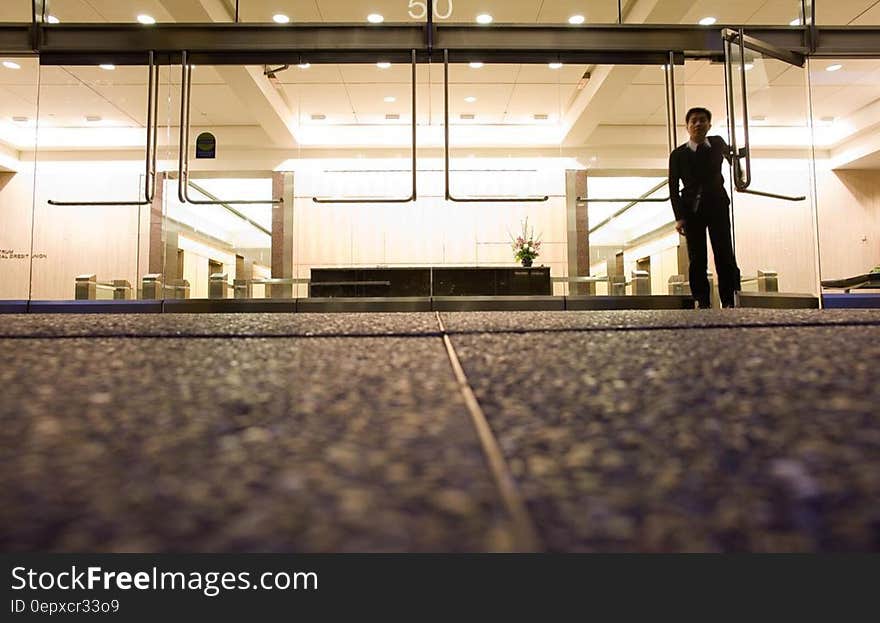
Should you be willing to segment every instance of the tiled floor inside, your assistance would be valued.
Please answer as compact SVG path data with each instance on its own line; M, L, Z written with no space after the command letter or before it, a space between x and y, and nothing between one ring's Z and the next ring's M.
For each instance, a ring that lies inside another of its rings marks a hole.
M0 315L0 418L0 547L6 551L668 551L877 551L880 545L880 311L720 310L715 311L489 312L369 314ZM456 381L444 334L464 371L466 386ZM482 417L501 456L495 456L477 430Z

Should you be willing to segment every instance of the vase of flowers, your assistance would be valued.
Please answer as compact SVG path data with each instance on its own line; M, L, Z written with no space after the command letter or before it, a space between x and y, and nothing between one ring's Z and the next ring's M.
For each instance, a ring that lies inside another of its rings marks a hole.
M535 237L534 232L534 228L528 228L527 218L522 224L521 234L514 239L511 235L512 244L512 248L514 252L514 258L518 261L525 267L530 267L534 259L539 256L539 251L541 244L540 235Z

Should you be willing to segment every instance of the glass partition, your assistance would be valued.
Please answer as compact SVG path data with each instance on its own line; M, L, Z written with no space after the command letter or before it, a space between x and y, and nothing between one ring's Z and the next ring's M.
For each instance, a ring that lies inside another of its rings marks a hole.
M51 24L60 23L140 23L148 26L157 23L169 23L181 21L194 22L223 21L218 19L209 19L204 9L200 9L190 2L162 2L162 0L47 0L46 5L47 22Z
M32 10L31 8L32 0L5 0L0 6L0 23L5 22L31 22L32 18Z
M880 129L876 124L880 110L880 59L839 58L831 60L811 60L809 64L810 87L813 105L812 116L816 154L816 181L821 279L827 290L841 292L847 284L833 283L852 279L880 269Z
M280 23L310 23L319 22L356 24L361 23L402 23L426 21L427 7L427 0L378 0L370 3L342 2L327 0L320 0L313 2L303 2L296 0L238 0L239 19L243 22ZM448 11L454 10L452 6L447 6L447 0L438 0L434 9L435 20L440 18ZM227 0L231 13L235 10L235 0Z
M38 300L93 299L135 299L144 276L150 272L150 226L152 206L161 196L158 172L169 167L168 126L170 88L168 67L120 66L107 63L97 66L43 66L39 88L38 146L33 223L34 259L31 297ZM148 127L155 129L148 141Z
M816 248L811 128L809 110L808 73L806 69L734 42L730 47L729 92L733 125L730 145L742 153L739 162L741 169L732 204L734 243L739 266L746 283L758 277L759 271L777 273L779 292L817 294L818 278Z
M35 58L5 57L0 54L0 300L25 300L29 298L31 262L46 262L46 248L35 249L31 243L34 178L34 157L37 135L37 109L40 75L39 61Z

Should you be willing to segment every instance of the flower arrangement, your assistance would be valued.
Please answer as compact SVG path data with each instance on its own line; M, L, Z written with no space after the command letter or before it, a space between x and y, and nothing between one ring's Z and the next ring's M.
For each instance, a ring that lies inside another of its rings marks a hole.
M528 218L522 224L521 234L514 239L511 235L512 247L514 254L514 258L522 263L523 266L531 266L533 260L539 256L539 251L541 244L540 235L536 238L534 234L534 228L528 229Z

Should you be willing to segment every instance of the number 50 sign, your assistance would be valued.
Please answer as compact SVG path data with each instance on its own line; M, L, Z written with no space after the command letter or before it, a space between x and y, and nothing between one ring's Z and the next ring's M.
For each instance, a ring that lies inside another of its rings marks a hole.
M409 16L413 19L425 19L427 12L427 2L423 2L418 0L408 0L409 12ZM442 0L435 0L433 7L433 13L435 18L440 19L446 19L450 18L453 12L453 0L446 0L447 4L447 11L441 14L438 7Z

